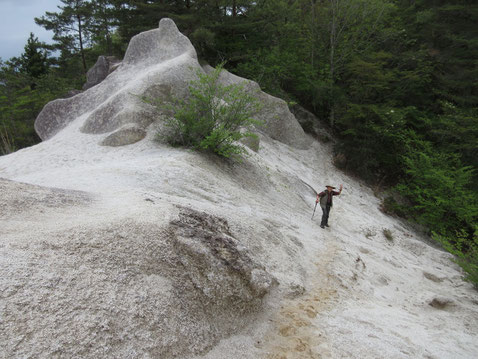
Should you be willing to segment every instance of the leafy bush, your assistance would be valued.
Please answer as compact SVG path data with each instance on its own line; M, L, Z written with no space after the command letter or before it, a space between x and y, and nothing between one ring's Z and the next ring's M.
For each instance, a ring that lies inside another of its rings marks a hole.
M11 153L15 151L14 141L12 137L10 135L5 125L4 121L3 120L0 126L0 155L5 155Z
M378 180L384 184L392 183L403 174L403 167L401 163L401 156L406 155L408 143L415 141L418 136L408 125L417 115L416 110L412 107L399 109L385 105L375 105L349 104L343 117L337 119L337 127L341 132L342 141L335 146L336 153L344 153L347 159L346 167L369 181Z
M213 49L215 40L215 34L211 31L203 27L199 27L189 36L195 48L199 52L200 57L204 57L208 49Z
M251 132L253 125L260 125L259 121L252 119L252 115L259 110L259 103L254 95L247 92L244 88L244 84L221 85L218 80L223 66L219 65L212 73L208 74L197 71L197 79L191 82L189 87L190 97L187 101L175 99L168 105L158 100L155 105L162 109L167 108L172 110L173 116L168 120L167 125L171 130L166 139L171 145L191 147L196 150L210 151L225 157L244 154L246 150L236 142L245 137L258 137Z
M462 165L458 157L452 154L444 154L436 151L425 143L422 150L411 151L404 157L406 176L397 187L400 193L411 201L412 207L407 210L417 222L426 226L437 233L449 235L462 228L471 230L478 217L478 205L476 195L470 188L473 172L471 167Z
M380 208L385 214L392 215L396 215L403 218L407 218L407 214L405 206L398 203L396 199L392 196L389 195L383 199L381 203Z
M456 234L453 239L449 236L440 235L434 232L433 238L442 244L444 248L455 256L454 261L462 267L466 274L464 279L474 284L475 287L478 288L478 227L477 225L472 239L469 238L469 234L464 230L455 232Z
M472 182L474 172L472 166L463 166L458 155L440 153L430 146L428 142L423 142L420 148L409 149L409 153L403 158L406 166L406 176L397 187L401 194L411 201L410 208L402 208L417 222L427 226L433 232L433 238L442 244L444 248L455 256L455 260L467 274L465 278L478 287L478 205L476 193L473 189Z

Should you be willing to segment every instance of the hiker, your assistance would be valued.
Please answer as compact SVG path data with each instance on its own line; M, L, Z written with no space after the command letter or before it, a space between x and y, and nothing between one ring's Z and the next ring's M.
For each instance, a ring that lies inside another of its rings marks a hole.
M333 204L332 198L336 195L340 195L344 186L341 183L340 187L339 192L334 191L335 187L326 184L326 190L317 194L316 204L320 201L320 205L323 211L323 214L320 226L321 228L325 228L325 226L329 227L328 221L330 210Z

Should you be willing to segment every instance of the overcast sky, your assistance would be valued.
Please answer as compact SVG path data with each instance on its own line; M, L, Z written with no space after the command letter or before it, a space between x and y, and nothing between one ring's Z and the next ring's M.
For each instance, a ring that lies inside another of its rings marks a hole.
M24 47L31 31L42 41L50 43L53 33L42 28L35 24L34 18L43 16L46 11L54 12L58 11L57 6L62 4L60 0L0 0L0 56L4 61L9 59L14 56L19 56L24 51Z

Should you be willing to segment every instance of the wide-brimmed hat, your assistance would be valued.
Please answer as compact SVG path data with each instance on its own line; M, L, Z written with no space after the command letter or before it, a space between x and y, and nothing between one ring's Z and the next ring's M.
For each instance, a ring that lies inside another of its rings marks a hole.
M336 187L328 185L324 186L327 188L331 187L329 188L335 189Z

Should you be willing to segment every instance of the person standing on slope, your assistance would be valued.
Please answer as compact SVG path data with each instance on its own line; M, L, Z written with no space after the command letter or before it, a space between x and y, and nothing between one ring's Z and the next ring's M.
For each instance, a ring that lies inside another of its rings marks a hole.
M328 185L326 186L326 190L317 194L316 204L320 201L320 205L322 209L323 213L321 222L320 227L323 228L328 227L328 221L330 210L333 204L333 199L332 201L333 196L340 195L344 186L341 183L340 187L339 192L334 191L335 187Z

